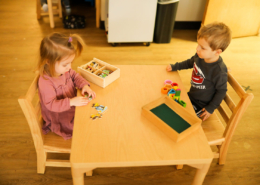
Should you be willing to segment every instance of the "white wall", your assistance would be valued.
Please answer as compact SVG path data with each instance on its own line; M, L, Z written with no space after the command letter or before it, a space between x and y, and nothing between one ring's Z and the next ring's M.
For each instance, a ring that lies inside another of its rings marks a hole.
M202 21L203 16L205 7L207 0L180 0L179 3L176 16L176 21Z

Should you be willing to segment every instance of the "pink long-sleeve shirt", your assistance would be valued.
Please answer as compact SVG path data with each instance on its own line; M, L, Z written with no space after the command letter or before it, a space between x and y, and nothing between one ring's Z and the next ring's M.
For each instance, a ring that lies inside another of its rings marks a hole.
M38 91L40 99L42 115L44 122L42 129L44 135L51 131L61 136L66 140L71 138L73 129L74 121L75 107L70 105L70 98L75 97L77 92L75 87L82 89L86 85L90 84L81 76L72 69L59 77L51 77L47 75L40 76L38 83L39 91Z

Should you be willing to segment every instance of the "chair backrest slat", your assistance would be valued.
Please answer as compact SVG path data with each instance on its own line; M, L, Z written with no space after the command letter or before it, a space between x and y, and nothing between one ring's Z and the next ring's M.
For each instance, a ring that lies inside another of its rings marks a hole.
M229 117L227 113L221 104L218 108L218 110L225 122L228 123L229 121Z
M225 137L231 134L231 136L232 136L237 125L240 120L241 120L242 116L250 104L254 97L255 96L251 93L247 93L240 101L237 106L229 121L228 125L227 123L227 128L225 130L224 135Z
M229 71L228 73L228 81L231 86L232 86L235 91L239 96L241 99L246 93L244 90L232 75Z
M37 75L30 86L28 92L27 90L26 96L23 96L18 99L18 101L25 116L29 125L33 139L36 150L37 152L38 150L36 149L42 149L43 147L43 136L41 128L42 123L41 123L39 119L39 114L36 112L40 112L40 106L37 111L32 103L32 101L34 97L37 92L38 87L38 83L39 75ZM35 106L38 107L38 106L39 105Z
M31 102L33 99L37 91L38 87L38 83L39 75L37 75L34 79L27 92L25 97L26 97L27 100Z
M36 117L39 118L40 118L41 114L41 108L40 101L38 100L35 107Z
M232 99L231 98L228 93L227 93L224 99L224 100L230 109L232 113L233 112L236 106Z

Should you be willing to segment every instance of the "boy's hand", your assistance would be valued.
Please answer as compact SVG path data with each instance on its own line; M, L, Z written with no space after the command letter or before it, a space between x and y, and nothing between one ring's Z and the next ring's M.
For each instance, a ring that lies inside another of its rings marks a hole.
M172 69L171 65L167 65L166 70L167 71L169 72L173 70Z
M73 97L75 98L71 98L70 101L70 106L83 106L88 104L89 102L88 98L82 97Z
M82 89L82 95L84 96L85 91L87 94L88 92L88 97L92 96L92 100L93 99L96 97L96 93L87 85L85 85Z
M203 121L204 121L209 118L211 114L208 112L207 112L205 108L202 109L203 113L199 116L202 117L204 116Z

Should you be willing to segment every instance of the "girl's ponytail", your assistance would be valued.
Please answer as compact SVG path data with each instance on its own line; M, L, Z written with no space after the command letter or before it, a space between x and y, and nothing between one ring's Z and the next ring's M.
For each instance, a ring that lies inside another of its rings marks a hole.
M80 36L76 34L72 34L71 36L74 42L74 40L76 40L76 44L75 51L76 57L80 56L81 52L82 52L84 47L85 47L85 44L83 40Z

